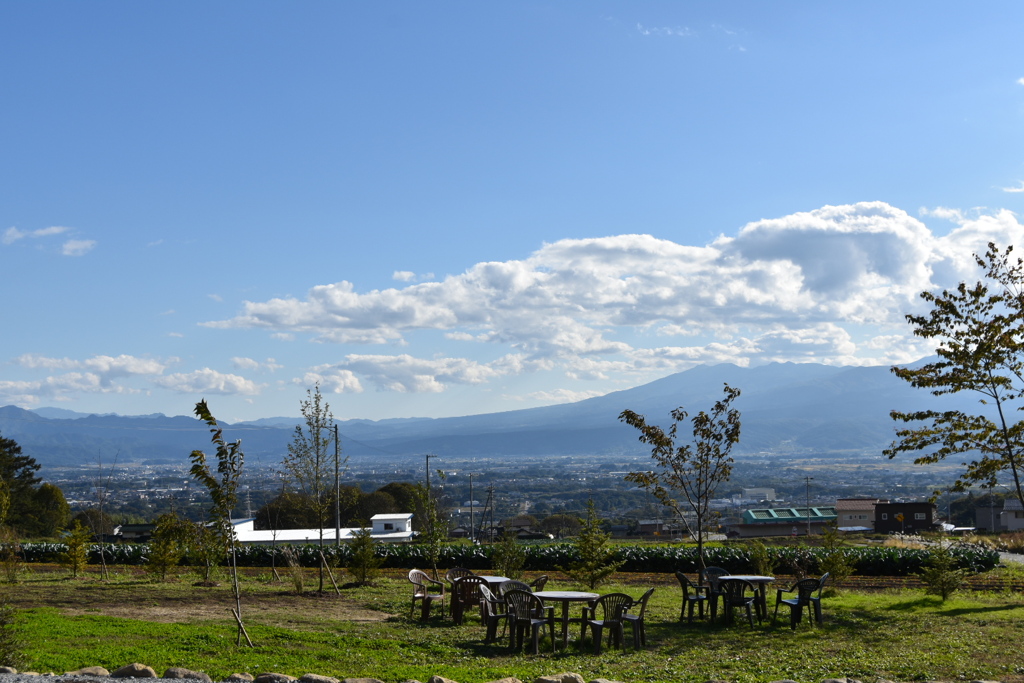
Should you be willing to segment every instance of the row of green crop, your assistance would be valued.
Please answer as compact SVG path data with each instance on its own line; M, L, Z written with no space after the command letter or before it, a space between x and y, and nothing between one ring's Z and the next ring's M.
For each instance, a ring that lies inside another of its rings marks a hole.
M857 575L902 576L919 573L927 564L931 553L927 550L902 548L873 547L842 549ZM621 572L671 573L677 571L696 573L698 566L697 550L693 547L641 546L618 546L615 551L615 559L622 562ZM767 552L776 573L793 574L797 567L809 573L819 573L827 551L820 548L790 547L768 547ZM572 565L578 558L577 548L571 543L524 546L526 557L525 570L551 571ZM492 569L491 547L463 544L443 546L438 566L444 568L460 566L475 570ZM421 568L430 566L426 547L418 544L378 544L376 553L388 568ZM733 573L748 573L756 571L747 548L727 547L705 548L705 561L708 566L720 566ZM952 546L951 552L959 567L975 573L991 570L998 565L999 557L996 551L968 546ZM240 566L281 566L285 564L282 547L242 546L237 549L237 561ZM105 561L110 564L141 565L147 562L148 545L140 544L104 545ZM65 546L59 543L27 543L20 546L26 562L59 562ZM318 566L320 549L315 545L301 545L293 548L303 566ZM349 546L331 546L323 548L329 562L341 566L349 564ZM100 547L95 545L90 548L89 562L100 564ZM191 558L186 557L181 564L195 564Z

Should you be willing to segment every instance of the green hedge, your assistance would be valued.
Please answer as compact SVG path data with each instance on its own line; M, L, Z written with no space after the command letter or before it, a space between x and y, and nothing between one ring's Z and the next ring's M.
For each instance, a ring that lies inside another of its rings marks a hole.
M871 547L843 549L859 575L903 576L921 573L930 555L928 550L900 548ZM645 546L618 546L615 559L623 561L621 572L671 573L678 570L690 573L698 571L697 553L695 547ZM524 545L526 556L525 569L533 571L552 571L576 561L575 547L569 542L539 545ZM768 552L774 563L776 572L790 574L795 563L812 573L820 573L820 562L826 551L820 548L786 547L768 547ZM474 570L490 570L490 547L467 544L452 544L443 547L439 567L464 567ZM384 566L391 568L423 568L429 566L425 547L417 544L380 544L376 553L385 560ZM704 549L707 566L719 566L735 573L750 573L754 570L746 548L722 546ZM999 556L996 551L968 546L954 546L951 550L958 567L977 573L991 570L999 564ZM109 564L140 565L146 563L148 548L145 544L117 544L104 547ZM57 562L66 547L59 543L22 543L25 560L29 562ZM239 566L270 566L274 549L267 546L243 546L236 551ZM330 562L343 566L349 563L348 546L325 545L325 554ZM319 564L317 545L295 546L303 566L315 567ZM100 563L99 546L93 545L90 552L90 563ZM276 549L276 565L284 565L281 546ZM187 557L184 564L192 563Z

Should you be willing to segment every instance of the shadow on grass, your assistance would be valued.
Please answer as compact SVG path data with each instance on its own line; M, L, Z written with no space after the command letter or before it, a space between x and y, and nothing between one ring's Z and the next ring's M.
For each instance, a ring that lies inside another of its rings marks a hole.
M940 609L943 603L940 597L934 596L926 596L920 598L893 603L882 609L892 612L909 612L928 608L935 609L934 614L941 616L960 616L970 614L978 614L995 613L1010 610L1021 609L1022 605L999 605Z

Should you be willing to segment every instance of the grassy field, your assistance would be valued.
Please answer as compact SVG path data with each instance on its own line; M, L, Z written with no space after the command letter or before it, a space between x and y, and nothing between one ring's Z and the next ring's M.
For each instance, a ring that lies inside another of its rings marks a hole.
M624 681L676 681L702 683L712 678L744 683L789 678L808 683L842 675L872 682L878 676L900 681L993 679L1024 682L1024 663L1019 644L1024 641L1024 597L1015 592L964 592L944 603L918 590L862 592L846 589L824 600L826 626L813 627L805 620L794 633L785 618L751 628L740 619L732 626L678 623L680 593L674 578L661 575L620 575L600 592L623 591L638 597L648 585L658 586L648 611L648 647L643 652L608 650L595 657L589 643L539 655L509 653L505 647L482 644L484 630L475 614L461 627L437 616L425 624L409 618L410 584L397 575L382 579L375 587L343 589L342 595L296 594L290 583L270 581L266 573L244 579L243 617L256 648L236 647L236 627L228 609L233 604L227 581L216 587L194 587L192 574L167 583L154 583L134 570L119 569L109 582L92 575L74 581L59 573L37 571L0 591L20 611L18 621L30 669L41 672L63 672L94 664L111 669L136 661L151 665L160 673L169 665L207 671L216 681L234 672L279 672L299 676L308 672L340 677L373 677L392 682L441 675L465 683L480 683L511 675L530 682L537 675L576 671L588 680L600 677ZM572 588L556 579L547 588Z

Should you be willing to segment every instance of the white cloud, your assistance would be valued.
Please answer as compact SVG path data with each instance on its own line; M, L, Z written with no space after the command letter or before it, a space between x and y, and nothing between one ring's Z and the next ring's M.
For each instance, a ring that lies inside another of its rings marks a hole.
M669 27L646 27L639 23L636 26L638 32L642 35L647 36L685 37L691 37L697 35L693 30L685 26Z
M161 360L124 355L117 356L99 355L87 359L55 358L32 354L25 354L13 360L15 364L28 371L43 371L60 373L33 380L0 381L0 397L21 403L35 404L44 398L60 401L71 400L78 395L99 393L134 394L149 390L154 386L190 393L204 393L254 395L259 393L263 386L237 375L221 373L208 368L195 371L168 375L163 374L170 366L181 363L181 359L172 357ZM259 365L260 369L278 369L271 358Z
M408 282L413 281L416 277L414 272L408 271L394 271L392 278L397 281Z
M576 402L604 394L604 392L598 391L575 391L567 389L559 389L552 391L539 391L528 394L528 398L539 402L551 404L556 404Z
M731 237L723 236L704 246L688 246L640 233L548 243L524 260L480 263L442 280L360 293L352 282L315 286L305 297L246 303L238 317L206 324L212 327L265 329L276 335L308 335L321 342L395 345L424 330L436 330L449 339L502 350L503 359L489 363L456 358L421 359L408 355L350 355L335 368L353 373L339 378L339 386L352 391L357 377L376 387L399 391L440 391L451 384L485 382L509 372L559 371L580 380L606 380L630 374L635 378L677 371L701 362L733 362L741 365L783 360L857 364L901 356L900 348L928 352L911 334L903 315L918 309L920 291L950 286L977 273L971 253L982 251L989 240L1001 244L1024 243L1024 228L1011 211L969 215L952 209L924 210L924 214L953 220L957 226L946 236L936 236L918 219L881 201L823 208L750 223ZM896 348L882 350L864 340L891 337Z
M30 231L21 231L14 227L8 228L4 233L2 240L3 244L11 244L21 239L28 238L38 238L62 234L68 232L70 228L59 226L53 226Z
M1024 77L1020 78L1016 81L1017 84L1024 85Z
M95 240L67 240L62 246L61 253L66 256L80 256L85 254L92 250L97 244Z
M177 373L154 379L154 384L180 393L203 394L224 394L259 395L263 386L237 375L218 372L209 368L184 373Z
M1015 187L1007 187L1001 188L1003 192L1012 193L1020 193L1024 192L1024 181L1018 181L1018 185Z
M284 367L276 363L275 359L269 357L262 363L253 359L245 357L233 357L231 361L234 368L241 370L273 372Z

